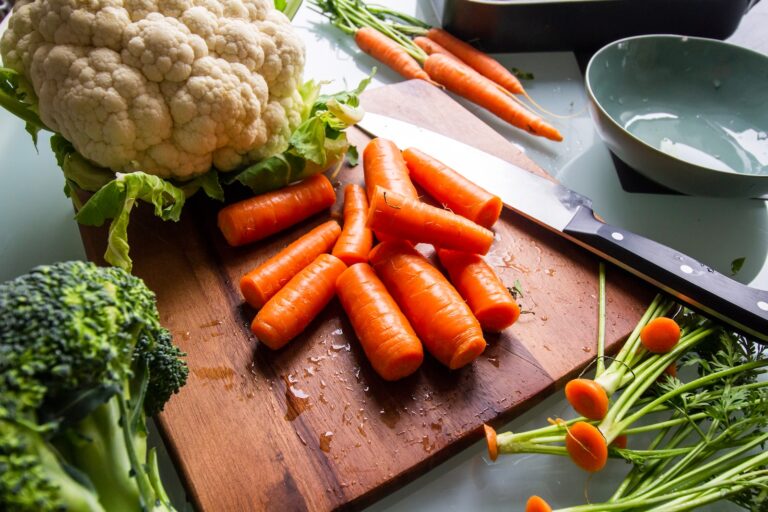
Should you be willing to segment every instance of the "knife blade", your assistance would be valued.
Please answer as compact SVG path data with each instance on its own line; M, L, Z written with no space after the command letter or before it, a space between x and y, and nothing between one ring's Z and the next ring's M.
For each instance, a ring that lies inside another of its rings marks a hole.
M364 118L356 126L371 136L391 139L399 148L415 147L433 156L478 185L498 195L508 208L536 223L559 234L605 259L634 274L705 314L727 323L740 331L768 342L768 292L739 283L686 255L662 244L597 219L592 209L592 200L560 184L535 175L507 161L456 140L410 123L382 115L366 112Z

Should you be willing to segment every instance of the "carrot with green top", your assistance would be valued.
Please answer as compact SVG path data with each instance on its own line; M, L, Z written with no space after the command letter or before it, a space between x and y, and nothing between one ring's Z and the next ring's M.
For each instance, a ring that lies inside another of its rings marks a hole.
M376 232L380 232L392 237L418 242L428 243L443 248L460 250L480 254L486 254L492 245L494 237L493 232L463 217L446 210L426 204L416 199L406 197L377 186L370 203L367 225Z
M503 203L500 198L480 187L440 161L415 148L407 148L402 154L410 173L412 180L420 186L436 200L450 210L486 228L491 228L499 218L503 207Z
M467 305L455 289L435 267L430 264L424 256L403 240L394 240L381 243L372 250L369 258L373 268L409 321L426 348L438 361L452 369L457 369L470 363L484 351L486 345L480 325Z
M362 27L357 30L354 35L355 41L360 49L386 65L404 77L411 79L421 79L431 83L432 81L429 76L421 67L418 61L406 51L403 47L393 40L372 27Z
M279 349L303 331L331 300L335 294L336 279L347 267L341 260L329 254L322 254L295 276L268 301L255 317L251 325L251 330L259 340L273 350Z
M488 79L467 66L458 63L446 55L438 54L432 54L425 60L424 69L432 79L450 91L467 99L488 110L510 124L535 135L544 137L554 141L562 141L563 137L554 127L532 112L522 106L512 98L500 90Z
M367 263L358 263L350 267L339 276L336 282L336 292L369 361L374 369L383 379L391 381L401 379L415 372L423 362L423 349L419 339L408 321L381 281Z
M501 64L487 54L477 49L446 31L438 28L432 28L427 31L427 37L439 45L483 76L496 83L515 94L519 94L524 92L522 85L515 75L508 70Z
M373 235L370 229L365 226L368 210L368 203L364 189L357 184L350 184L345 187L344 194L343 219L343 228L340 235L333 248L332 254L340 259L349 266L358 263L367 261L367 256L372 246L373 240Z
M243 276L240 281L240 289L248 304L257 309L262 307L265 303L295 275L314 260L318 256L329 251L339 236L341 228L335 220L331 220L319 225Z
M335 192L329 180L324 175L320 174L311 177L297 184L278 190L250 198L224 207L218 214L218 226L228 243L234 247L260 240L285 229L333 205L335 201Z
M467 303L482 327L486 331L498 332L512 325L518 318L520 314L519 306L492 268L479 255L459 251L444 249L436 249L441 264L447 270L451 282Z
M609 405L609 399L604 388L594 380L582 378L578 378L568 382L565 387L565 394L568 401L577 413L589 419L596 420L602 420L607 413Z

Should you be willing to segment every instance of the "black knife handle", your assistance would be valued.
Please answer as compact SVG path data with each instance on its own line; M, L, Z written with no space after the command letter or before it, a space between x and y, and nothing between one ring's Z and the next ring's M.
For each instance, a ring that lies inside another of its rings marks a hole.
M635 274L706 314L728 323L739 330L763 340L768 340L768 292L756 289L737 282L717 272L711 268L675 250L656 242L597 220L589 207L581 206L564 230L566 234L623 268Z

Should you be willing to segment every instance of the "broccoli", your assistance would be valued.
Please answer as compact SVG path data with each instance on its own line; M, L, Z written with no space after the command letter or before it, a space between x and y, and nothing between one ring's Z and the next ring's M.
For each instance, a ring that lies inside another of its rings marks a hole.
M188 370L181 351L172 344L170 333L160 325L154 294L139 279L117 268L103 268L87 262L68 262L34 268L28 275L0 284L0 510L13 511L104 511L173 510L159 477L154 451L146 450L146 415L155 415L186 381Z

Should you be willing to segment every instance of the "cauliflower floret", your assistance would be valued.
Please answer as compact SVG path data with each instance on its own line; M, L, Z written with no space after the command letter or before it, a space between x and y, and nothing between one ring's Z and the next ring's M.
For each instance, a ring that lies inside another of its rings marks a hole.
M224 172L272 155L286 149L291 132L299 125L302 102L298 91L304 64L304 47L285 16L273 8L272 0L19 0L0 44L0 51L4 64L28 77L38 97L40 118L47 126L63 135L87 159L118 172L142 171L168 178L186 180L207 171L213 165Z

